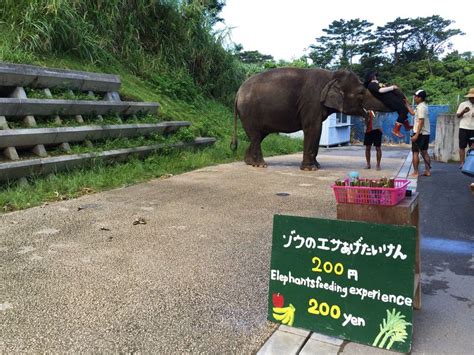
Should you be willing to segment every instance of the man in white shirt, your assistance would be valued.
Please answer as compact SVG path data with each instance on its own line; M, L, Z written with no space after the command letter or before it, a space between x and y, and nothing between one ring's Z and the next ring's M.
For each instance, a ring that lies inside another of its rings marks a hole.
M468 100L460 104L456 114L457 118L460 118L459 139L459 148L460 164L461 162L460 168L462 168L465 160L465 148L470 144L470 139L474 137L474 88L471 88L465 97L469 99Z
M418 177L419 173L418 169L420 160L419 159L420 150L424 159L425 167L424 176L431 176L430 167L430 158L428 152L430 133L430 125L428 107L425 101L427 96L425 90L417 90L414 96L414 100L417 105L415 112L414 123L413 129L415 134L411 137L413 157L412 159L413 169L412 177Z

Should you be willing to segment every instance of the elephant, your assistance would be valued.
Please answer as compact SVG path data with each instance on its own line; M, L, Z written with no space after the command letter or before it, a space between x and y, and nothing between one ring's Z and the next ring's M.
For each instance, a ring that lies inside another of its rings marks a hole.
M300 169L310 171L319 169L320 165L316 159L318 153L323 121L332 113L341 112L346 114L367 117L369 110L384 112L392 111L366 89L355 73L345 70L332 71L323 69L311 68L275 68L255 75L246 80L240 87L236 95L234 105L234 129L231 146L234 151L237 147L237 121L239 117L246 133L250 140L250 144L246 151L244 159L246 164L258 167L267 167L261 148L261 142L268 134L280 132L289 133L303 130L304 136L304 145L303 158Z

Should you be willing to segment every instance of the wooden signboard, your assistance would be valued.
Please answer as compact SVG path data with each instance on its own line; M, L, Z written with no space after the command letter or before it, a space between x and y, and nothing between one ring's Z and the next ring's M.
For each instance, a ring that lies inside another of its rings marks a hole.
M411 226L382 225L362 222L346 221L274 215L273 236L268 304L268 320L382 348L403 352L409 352L411 347L415 262L416 228Z

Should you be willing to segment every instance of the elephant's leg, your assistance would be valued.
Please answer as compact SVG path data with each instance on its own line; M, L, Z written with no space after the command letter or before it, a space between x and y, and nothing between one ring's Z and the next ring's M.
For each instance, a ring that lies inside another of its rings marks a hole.
M321 133L322 127L321 125L312 125L312 126L304 130L304 145L303 160L301 166L301 170L312 171L320 169L320 164L317 162L316 157L318 153Z
M315 152L314 155L314 163L317 168L318 169L322 168L321 167L320 163L318 162L316 158L318 154L319 150L319 140L320 141L318 138L317 142L318 142L315 146L314 151Z
M268 135L258 132L249 134L248 135L250 139L250 144L246 151L244 159L245 163L257 167L268 167L267 163L263 160L263 154L261 148L261 141Z

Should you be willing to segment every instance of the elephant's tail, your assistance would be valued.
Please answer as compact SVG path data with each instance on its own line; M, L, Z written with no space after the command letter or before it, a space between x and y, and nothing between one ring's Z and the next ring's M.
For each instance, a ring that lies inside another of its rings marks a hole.
M234 103L234 127L233 134L230 146L230 149L235 152L236 151L238 146L237 131L237 121L239 114L237 106L237 100L238 96L237 94Z

